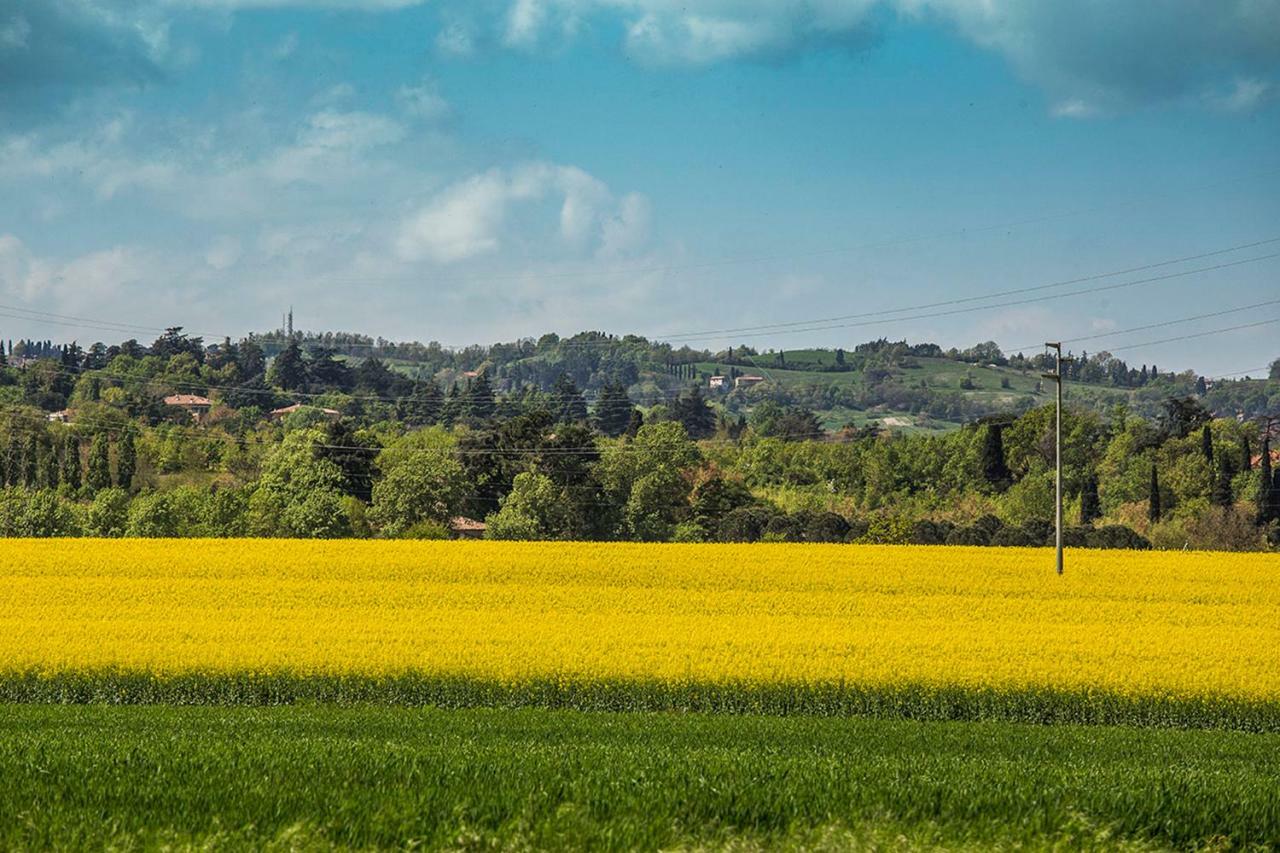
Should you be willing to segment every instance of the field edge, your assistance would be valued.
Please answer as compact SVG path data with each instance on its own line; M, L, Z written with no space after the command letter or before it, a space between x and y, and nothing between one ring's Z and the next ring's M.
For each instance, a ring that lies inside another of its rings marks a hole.
M164 674L123 669L85 671L29 671L0 673L0 704L268 706L306 704L457 708L538 708L589 711L687 712L745 715L859 717L937 721L999 721L1038 724L1118 725L1153 728L1209 729L1280 733L1280 703L1232 697L1199 697L1037 687L1011 689L913 684L887 686L822 683L671 682L655 680L599 680L576 678L541 678L506 682L473 676L410 672L393 675L306 674L293 672L191 672Z

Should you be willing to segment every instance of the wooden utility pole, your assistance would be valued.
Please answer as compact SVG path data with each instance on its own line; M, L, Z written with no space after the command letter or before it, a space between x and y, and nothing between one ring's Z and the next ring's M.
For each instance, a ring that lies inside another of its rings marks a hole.
M1043 373L1042 378L1053 380L1056 385L1055 463L1055 526L1056 568L1058 576L1063 574L1063 479L1062 452L1062 403L1063 387L1062 366L1064 362L1061 342L1046 342L1046 348L1055 350L1055 371L1051 373Z

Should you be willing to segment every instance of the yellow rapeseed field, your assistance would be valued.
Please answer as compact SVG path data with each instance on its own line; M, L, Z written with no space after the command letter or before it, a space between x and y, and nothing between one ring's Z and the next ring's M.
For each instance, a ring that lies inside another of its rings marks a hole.
M936 686L1102 690L1132 695L1280 700L1280 561L1273 555L1071 551L1065 577L1053 574L1051 551L1027 549L817 545L662 545L582 543L10 540L0 543L0 673L67 673L115 668L165 674L208 672L380 675L418 673L479 677L509 684L532 678Z

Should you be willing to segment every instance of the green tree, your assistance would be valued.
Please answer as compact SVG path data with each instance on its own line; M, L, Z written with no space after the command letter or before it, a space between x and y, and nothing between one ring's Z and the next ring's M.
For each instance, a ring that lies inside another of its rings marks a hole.
M1148 497L1148 518L1151 523L1156 523L1161 520L1162 512L1162 508L1159 479L1157 467L1153 464L1151 467Z
M38 450L39 484L42 488L55 489L59 483L59 460L56 447L47 436L41 439Z
M98 432L94 436L90 446L85 476L85 485L93 492L112 487L112 476L110 466L110 449L108 435L104 432Z
M672 404L672 418L681 423L690 437L696 440L709 437L714 434L716 423L714 411L704 397L699 386L694 386Z
M1257 522L1261 525L1265 525L1280 519L1280 498L1273 474L1270 445L1270 436L1265 433L1262 441L1258 475L1259 479L1259 485L1257 501Z
M117 452L117 469L116 480L119 486L127 492L131 490L137 466L136 439L133 429L125 429L120 436Z
M697 463L698 451L680 422L666 421L642 426L633 441L605 446L595 473L607 496L623 505L623 527L620 534L636 539L654 541L669 538L678 522L687 514L690 485L681 472Z
M79 438L73 435L68 435L63 444L60 469L60 481L73 491L78 491L82 484L82 471L81 446Z
M580 390L568 373L561 372L557 378L551 390L553 411L558 422L575 423L586 421L588 415L586 402Z
M1098 488L1098 479L1096 474L1090 473L1086 478L1081 494L1080 515L1080 525L1085 526L1091 526L1102 514Z
M107 488L97 493L87 511L85 529L88 536L115 538L125 535L128 525L130 501L128 495L120 488Z
M296 340L292 340L288 345L272 362L267 375L267 381L272 385L286 391L305 391L307 386L307 370L302 351Z
M492 418L496 409L496 400L486 371L481 371L478 375L469 382L464 404L466 420L470 425L482 425Z
M385 535L394 537L403 536L420 522L429 521L444 524L463 508L467 485L465 471L455 455L457 440L452 434L440 427L432 427L409 433L386 447L377 458L377 466L383 475L373 486L369 520Z
M126 527L126 536L148 538L166 538L178 536L179 530L176 518L167 495L156 492L148 492L134 498L129 506Z
M500 510L486 519L486 537L494 539L539 540L563 538L573 524L570 505L566 500L564 490L547 476L532 472L522 472L515 477L512 489L502 500Z
M324 441L324 432L318 429L289 431L265 459L257 486L249 500L248 524L251 534L262 536L288 536L302 538L335 538L349 531L349 522L342 505L344 478L341 469L333 462L317 457L317 446Z
M594 416L597 429L603 434L610 437L617 437L626 433L636 410L629 397L624 386L620 383L609 382L604 385L596 401Z
M1211 493L1211 500L1214 505L1225 508L1231 507L1233 503L1232 479L1233 473L1230 462L1226 453L1219 453L1218 468Z
M998 492L1006 490L1010 486L1012 477L1005 459L1003 439L1003 425L993 423L986 426L979 461L981 475L984 481Z

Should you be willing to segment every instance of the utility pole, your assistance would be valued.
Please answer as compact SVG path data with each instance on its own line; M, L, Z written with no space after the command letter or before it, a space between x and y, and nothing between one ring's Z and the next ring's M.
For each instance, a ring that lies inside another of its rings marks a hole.
M1063 503L1062 432L1062 401L1063 387L1062 366L1064 362L1061 342L1046 342L1046 348L1055 350L1055 371L1051 373L1043 373L1042 378L1053 380L1056 385L1055 463L1055 524L1056 568L1058 576L1063 574Z

